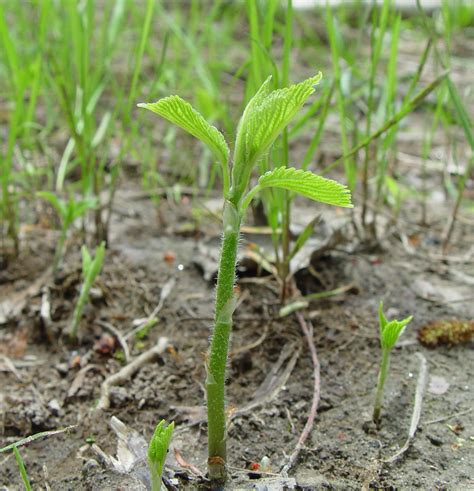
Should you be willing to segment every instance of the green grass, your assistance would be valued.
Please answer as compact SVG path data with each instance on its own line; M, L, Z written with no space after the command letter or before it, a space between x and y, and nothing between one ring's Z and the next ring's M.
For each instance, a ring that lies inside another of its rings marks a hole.
M450 52L457 38L472 29L473 9L461 2L445 2L435 17L437 31L426 29L426 19L421 15L402 19L386 0L380 10L366 7L317 10L312 13L294 11L291 1L247 2L241 5L219 1L207 4L194 0L187 4L162 4L149 0L140 5L130 0L103 3L96 0L61 2L57 5L51 0L37 0L30 3L3 0L0 18L0 34L4 48L0 54L0 85L7 109L1 119L9 136L1 148L1 187L2 249L19 252L18 232L23 219L17 205L24 201L34 212L36 191L48 191L63 197L73 194L79 199L96 198L100 204L83 219L95 223L93 241L105 240L114 198L126 165L135 165L157 208L162 201L155 188L181 183L198 188L216 188L224 178L209 151L197 157L183 159L183 154L197 155L194 142L166 126L155 127L134 109L138 100L153 100L171 92L185 95L208 121L218 126L232 140L234 130L232 122L240 107L240 92L247 102L269 73L276 88L292 82L294 69L304 76L318 68L325 75L318 89L319 93L259 164L262 173L288 163L307 170L316 169L324 146L328 120L339 119L340 159L332 165L326 161L325 170L336 168L340 160L343 164L347 184L361 197L361 229L371 227L378 217L370 211L392 201L387 199L398 180L396 173L396 145L402 119L414 111L424 111L427 120L450 126L457 124L466 131L466 118L458 111L462 97L448 77L449 101L432 106L419 99L417 105L409 104L427 85L424 73L427 61L431 62L435 45L439 67L449 66ZM281 190L265 190L261 197L267 221L274 231L273 240L281 277L286 277L291 250L291 194ZM400 76L399 37L409 35L421 40L425 46L416 69L409 75ZM298 162L290 162L289 146L295 137L309 137L309 144ZM430 136L437 126L428 124L424 159L431 148ZM39 167L34 164L37 158L45 163ZM166 163L160 157L166 151Z

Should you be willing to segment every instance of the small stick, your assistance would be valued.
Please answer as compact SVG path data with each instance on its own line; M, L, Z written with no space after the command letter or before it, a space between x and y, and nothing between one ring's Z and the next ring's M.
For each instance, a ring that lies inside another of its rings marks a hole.
M114 335L119 343L123 351L126 364L130 363L130 354L128 346L125 339L122 335L113 325L109 323L104 321L98 320L97 323L98 324L106 329Z
M455 417L458 417L469 413L473 411L474 407L469 409L443 417L428 421L429 422L424 423L425 426L428 425L444 422Z
M110 390L112 386L120 385L127 381L137 371L144 365L156 359L162 354L168 345L168 338L164 337L160 337L156 345L152 348L143 353L116 373L106 378L102 384L101 391L101 395L96 410L102 410L110 408Z
M48 338L50 342L54 340L54 334L52 329L51 306L51 294L49 286L44 286L42 289L41 305L40 312L40 317L43 324L44 329Z
M172 291L176 283L176 278L172 277L166 282L161 291L159 302L157 306L149 316L142 322L140 322L138 326L133 329L124 336L124 340L127 340L141 330L146 325L151 321L155 319L157 320L157 316L163 307L166 300Z
M282 475L286 476L295 463L301 450L310 434L313 427L316 416L320 398L320 366L313 338L313 329L311 324L307 324L302 313L296 311L296 315L307 341L310 351L313 364L313 375L314 379L313 392L313 398L309 416L295 448L290 456L288 461L281 471Z
M19 447L30 443L34 441L39 439L44 438L69 431L77 427L79 425L71 425L61 429L41 432L27 437L2 448L0 448L0 453L7 452L5 451L11 450L15 447Z
M420 369L416 388L414 405L411 422L408 434L408 438L402 448L391 457L381 462L386 463L393 463L403 455L409 448L415 436L418 426L421 414L422 402L428 374L428 368L426 358L420 353L416 353L420 360Z

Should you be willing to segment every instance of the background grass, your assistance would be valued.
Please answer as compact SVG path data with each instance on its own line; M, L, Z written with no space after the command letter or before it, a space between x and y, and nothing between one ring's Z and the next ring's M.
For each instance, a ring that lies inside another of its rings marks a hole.
M204 190L220 185L219 170L208 152L180 132L136 109L136 103L179 93L232 140L235 121L243 105L270 73L277 88L322 70L324 77L311 103L261 164L262 170L289 163L317 171L340 159L332 167L356 194L354 226L363 240L377 237L377 213L373 211L387 205L396 218L407 195L420 201L421 222L428 222L426 206L428 172L426 166L436 133L442 128L454 159L467 154L472 165L472 88L450 75L414 105L412 98L447 68L457 71L460 64L474 64L466 55L474 36L474 6L468 2L444 1L441 8L428 15L415 10L409 15L398 13L389 0L375 10L364 1L331 9L293 10L291 1L280 2L275 0L239 2L214 1L160 2L156 1L42 0L26 1L0 0L0 126L3 137L0 145L2 244L3 255L18 253L20 224L38 221L42 209L36 191L50 191L61 197L98 200L95 209L84 216L81 227L90 243L106 239L113 199L123 177L133 171L157 207L161 205L159 188L181 184ZM416 111L422 124L420 184L414 189L398 172L397 145L399 132L410 130L406 119L393 122L375 140L370 137L400 113ZM285 191L263 193L263 213L274 233L275 252L282 255L283 268L290 253L289 236L290 196ZM442 171L444 186L458 212L472 169L462 164L460 174ZM293 140L310 141L305 154L291 151ZM323 143L333 140L335 132L339 142L329 156ZM409 45L411 52L409 58L401 47ZM363 142L359 151L350 153Z

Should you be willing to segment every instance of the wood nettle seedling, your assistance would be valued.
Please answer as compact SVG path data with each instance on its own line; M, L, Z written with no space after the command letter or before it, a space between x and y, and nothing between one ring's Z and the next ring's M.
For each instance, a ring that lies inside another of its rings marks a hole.
M250 202L264 188L273 187L287 190L324 203L345 207L352 207L350 193L347 187L336 182L296 168L279 167L260 176L255 186L247 192L253 171L258 161L266 155L273 143L315 90L314 86L321 80L321 73L291 87L271 91L269 77L246 106L237 128L231 171L230 151L223 135L206 121L193 107L178 96L166 97L155 103L138 105L154 112L182 128L205 143L209 147L220 164L222 172L224 203L223 216L223 235L216 291L214 327L208 356L206 385L208 418L208 463L209 477L213 480L224 480L226 476L226 460L225 377L233 314L236 303L234 295L235 272L241 223Z
M174 428L174 421L165 427L166 421L162 419L158 424L150 441L147 453L151 479L151 485L152 491L161 491L162 475L164 466L169 446L170 445Z
M378 379L373 415L373 420L375 424L379 425L380 421L383 395L385 383L389 368L390 357L390 353L393 348L406 327L413 317L410 316L400 321L396 320L388 321L383 312L383 303L381 300L379 307L379 319L380 339L382 354Z

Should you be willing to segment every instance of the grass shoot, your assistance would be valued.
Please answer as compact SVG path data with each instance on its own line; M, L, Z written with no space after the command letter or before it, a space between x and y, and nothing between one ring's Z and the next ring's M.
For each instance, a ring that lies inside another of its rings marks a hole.
M76 220L84 216L87 211L94 208L97 202L94 198L88 198L76 200L71 193L67 201L60 198L55 194L47 191L41 191L36 194L47 201L53 206L59 217L61 225L61 233L56 248L55 255L53 261L53 275L56 274L66 252L65 247L69 230Z
M82 270L83 282L81 287L80 294L73 313L72 323L70 329L70 336L73 340L77 340L78 329L82 316L84 308L88 301L90 289L101 270L105 255L105 243L104 241L95 249L95 255L93 258L85 245L83 245L81 249L82 257Z

